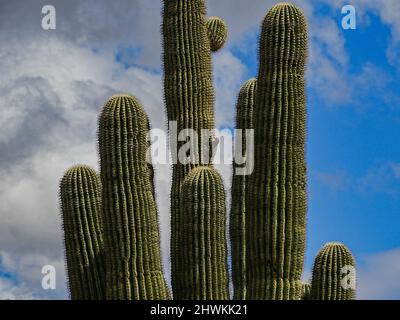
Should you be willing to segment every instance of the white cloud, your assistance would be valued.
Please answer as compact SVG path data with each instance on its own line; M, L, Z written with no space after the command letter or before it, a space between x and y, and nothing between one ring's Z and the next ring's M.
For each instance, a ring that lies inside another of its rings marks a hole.
M13 282L3 278L0 278L0 300L31 300L35 299L30 288L23 287L20 285L15 285Z
M6 270L12 270L13 277L9 278L0 278L0 301L2 298L7 299L63 299L68 297L66 289L66 280L64 266L64 261L63 257L55 259L49 259L48 255L35 252L24 254L11 254L0 251L0 265ZM54 266L56 271L55 280L55 289L44 290L42 287L42 279L44 276L41 269L46 265Z
M327 172L315 172L312 176L317 182L327 187L332 191L350 192L355 192L363 194L382 194L394 197L399 196L399 191L400 165L395 162L386 162L373 165L365 171L365 173L357 177L355 176L351 176L347 171Z
M11 171L1 171L0 175L2 182L0 189L0 201L2 202L1 215L2 222L0 226L1 242L0 250L2 267L6 271L16 276L18 280L16 287L25 288L33 298L62 298L66 296L64 261L60 217L58 201L58 182L65 169L74 163L87 163L94 166L97 161L95 157L95 147L88 144L81 144L76 146L71 146L66 149L55 149L36 153L18 165L12 166ZM55 265L57 273L57 290L43 291L40 285L42 277L41 268L45 265ZM0 294L8 294L8 288L0 287Z
M2 258L2 268L17 278L16 283L3 279L0 288L0 295L4 297L62 298L66 296L64 261L58 197L58 183L65 170L70 166L77 163L86 163L96 168L98 161L96 154L96 136L98 115L107 97L116 92L133 92L143 103L145 108L153 119L154 126L164 127L163 109L160 76L134 67L126 70L109 55L101 55L75 45L69 42L53 39L47 42L33 41L22 44L14 43L6 48L10 55L0 61L3 72L0 76L0 124L0 146L3 151L0 156L0 199L1 205L0 244L0 251ZM41 287L41 267L48 264L56 266L59 284L56 291L44 291ZM168 218L168 206L164 198L161 208L162 224L165 225ZM164 229L163 238L169 232Z
M315 179L322 184L327 186L330 190L334 192L337 191L342 190L348 187L350 182L350 178L348 177L346 172L342 171L337 172L333 173L317 172L315 175Z
M216 122L218 126L235 126L234 121L236 113L236 109L235 107L239 90L241 86L247 79L244 79L247 69L245 65L229 51L224 51L214 55L214 75L216 94L216 104L215 108Z
M71 0L67 2L62 0L54 0L50 3L56 8L57 20L57 29L53 31L45 31L41 29L41 9L44 4L39 0L13 2L0 2L0 36L3 43L25 42L33 38L41 40L41 46L47 41L54 39L62 40L73 45L97 50L103 53L113 55L118 47L128 47L139 48L140 52L135 56L136 64L156 69L160 66L161 40L160 30L161 18L161 1L132 0L118 0L118 4L109 1L87 0L83 1L77 0ZM63 58L68 59L66 51ZM48 52L56 54L58 52Z
M357 285L358 299L400 299L400 284L399 280L400 268L400 248L396 248L388 251L367 255L361 258L357 268L357 273L358 281Z
M314 17L310 22L309 31L310 29L310 51L309 66L307 74L307 80L313 91L317 92L320 97L323 97L324 101L335 105L350 102L352 97L351 84L348 74L348 55L345 49L345 43L343 34L340 30L336 21L330 17Z
M396 198L399 194L399 183L397 175L397 163L382 163L374 166L370 168L364 176L356 180L356 187L357 191L364 193L379 193L388 195Z
M396 179L400 179L400 163L394 163L390 166L392 166L392 169L394 173Z

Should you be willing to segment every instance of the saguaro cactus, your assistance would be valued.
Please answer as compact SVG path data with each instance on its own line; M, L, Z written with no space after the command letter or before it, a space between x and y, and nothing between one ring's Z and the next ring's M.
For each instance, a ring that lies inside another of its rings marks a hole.
M101 190L100 179L95 171L89 167L84 165L78 165L67 170L62 179L60 185L60 194L65 243L65 248L70 294L72 299L77 300L99 300L105 298L105 278L104 251L102 233L101 206Z
M343 244L335 242L329 242L318 253L315 260L313 270L311 294L311 300L352 300L356 298L355 283L355 261L349 249Z
M303 285L300 280L304 259L307 200L305 150L306 127L305 84L304 77L308 46L306 17L297 6L280 2L267 13L262 25L258 77L250 80L241 89L237 105L237 129L255 129L254 170L250 176L235 175L239 165L234 164L230 232L232 248L232 268L235 299L300 299L308 296L309 286ZM158 217L154 193L153 168L146 160L146 150L149 146L146 135L150 128L147 116L138 101L131 95L119 95L111 98L104 107L99 120L99 146L101 170L102 198L100 202L100 182L93 170L84 166L74 167L66 173L61 184L61 195L68 269L72 299L168 299L169 293L162 271L159 238ZM211 53L221 48L227 39L227 27L221 19L214 17L206 19L205 0L163 0L164 91L172 151L173 169L171 192L171 280L175 299L228 299L227 246L225 236L225 194L221 177L212 167L210 154L203 153L203 147L214 145L213 136L203 136L201 130L214 130L214 94L212 74ZM311 297L317 299L328 298L343 299L352 297L352 290L343 292L337 287L338 269L343 263L355 265L350 253L341 246L330 246L318 255L314 268ZM177 152L191 137L184 141L178 140L178 134L188 128L197 133L198 139L191 141L191 162L182 164ZM242 134L242 147L246 146L246 136Z
M202 140L201 129L213 130L214 126L214 92L212 78L211 53L210 42L207 31L205 0L164 0L163 23L164 69L164 86L167 114L169 122L176 121L177 132L186 129L193 129L198 135L197 152L192 148L193 161L184 165L177 157L177 150L186 142L178 141L177 136L172 133L170 128L170 140L172 147L172 155L174 160L171 193L171 267L173 292L179 296L184 288L185 284L181 282L181 276L177 270L182 270L178 239L178 235L184 231L180 229L180 222L183 217L180 211L180 190L182 182L191 169L200 165L210 165L210 157L202 158L200 152L205 144L211 146L212 138L207 137L206 141Z
M232 199L230 221L230 234L232 257L232 276L234 287L234 299L241 300L246 300L246 192L248 192L246 185L248 179L248 175L238 175L236 169L243 165L234 162L233 166L232 189L231 191ZM237 104L236 129L242 130L241 135L241 139L235 142L242 145L242 155L247 157L246 142L246 135L244 130L253 129L253 114L256 85L256 79L249 79L242 87L240 91Z
M304 75L307 52L307 23L303 13L297 6L286 3L276 4L267 14L262 25L260 48L260 57L254 113L255 143L254 163L255 167L249 182L249 195L246 201L246 239L248 251L246 255L246 266L247 298L252 299L301 299L301 284L300 279L303 267L305 244L306 214L306 175L305 152L306 122L305 89Z
M181 209L182 217L180 224L181 232L178 236L180 255L175 259L184 259L179 264L183 269L177 270L183 284L182 289L174 292L174 298L178 299L201 300L217 300L229 298L228 282L229 282L227 263L227 249L225 228L226 218L224 185L220 176L214 169L208 167L196 167L188 174L182 185Z
M103 186L103 214L105 238L105 252L107 268L106 276L107 284L107 290L106 294L108 299L168 299L168 291L163 274L160 254L159 233L157 217L157 212L150 175L151 171L146 160L148 118L138 101L131 95L119 95L111 98L104 107L99 122L99 145L101 169L101 178Z

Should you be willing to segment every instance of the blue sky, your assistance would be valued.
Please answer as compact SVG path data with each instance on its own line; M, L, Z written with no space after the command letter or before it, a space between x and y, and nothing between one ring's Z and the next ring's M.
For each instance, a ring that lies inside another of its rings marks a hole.
M395 248L400 246L400 214L399 216L400 199L399 195L400 177L396 169L400 160L400 150L397 145L400 132L399 119L399 88L400 83L399 72L389 63L385 53L391 36L389 28L374 14L368 14L369 21L359 19L356 30L342 30L349 61L348 80L358 76L365 65L375 65L386 78L382 89L366 83L362 83L366 88L351 83L347 85L354 86L351 102L339 104L324 101L324 97L319 95L318 88L309 87L309 135L308 150L310 194L308 264L319 246L326 240L342 240L355 252L361 264L363 255ZM340 23L340 14L336 19ZM394 97L386 101L389 96Z
M25 1L0 3L0 42L9 44L0 48L0 149L5 151L0 154L0 219L0 298L66 298L65 273L58 199L58 182L65 169L76 163L86 163L97 168L96 142L97 118L100 109L108 97L117 92L131 92L141 101L150 118L153 128L165 128L166 120L163 106L160 23L161 1L121 0L118 7L105 0L68 1L54 0L58 23L56 31L43 31L40 27L40 12L42 1ZM397 0L356 0L352 2L357 10L357 30L341 29L341 7L348 2L337 0L298 0L309 20L310 42L310 56L307 75L308 134L307 151L309 190L308 228L305 277L309 275L315 255L326 241L343 241L356 255L359 275L359 298L400 298L400 284L392 280L400 275L400 150L397 140L400 135L400 23L400 9ZM216 91L216 117L219 128L233 127L237 92L244 82L257 74L259 26L266 11L277 1L269 0L208 0L208 14L221 16L229 26L230 38L225 48L213 56ZM156 186L161 225L163 261L169 275L169 199L170 167L156 166ZM43 291L40 286L42 265L55 265L57 272L57 291ZM230 165L219 167L229 193Z

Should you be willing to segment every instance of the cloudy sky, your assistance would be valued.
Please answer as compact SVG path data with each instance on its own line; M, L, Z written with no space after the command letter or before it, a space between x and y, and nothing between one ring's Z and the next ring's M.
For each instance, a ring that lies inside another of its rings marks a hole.
M85 163L97 168L96 129L99 111L109 95L120 92L132 92L143 104L150 117L153 128L165 129L166 120L163 106L160 27L162 5L160 0L72 0L68 1L2 0L0 7L0 299L20 299L67 298L58 197L58 182L66 168L77 163ZM400 3L396 0L352 0L357 12L357 30L342 30L341 23L343 1L329 0L295 0L305 11L310 25L310 57L307 75L308 109L309 113L307 154L309 175L309 202L307 252L304 278L308 279L314 255L326 241L341 240L355 253L358 266L359 298L378 299L400 299L400 151L398 140L400 133ZM264 14L277 1L261 0L207 0L208 14L221 16L229 25L230 37L225 48L213 56L216 87L216 117L219 128L233 127L236 97L241 84L257 73L259 28ZM162 247L165 269L169 275L169 217L168 202L170 171L167 165L156 167L158 201L162 232ZM57 290L43 290L41 286L43 265L54 265L57 271ZM42 7L51 3L56 9L56 30L41 29ZM219 166L229 191L230 165Z

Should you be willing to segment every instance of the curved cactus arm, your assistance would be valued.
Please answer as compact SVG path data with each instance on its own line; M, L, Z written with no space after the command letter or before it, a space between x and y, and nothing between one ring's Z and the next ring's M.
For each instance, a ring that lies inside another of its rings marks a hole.
M60 195L67 269L69 287L71 299L76 300L100 300L105 298L105 282L104 278L105 274L104 253L102 230L101 207L101 188L100 179L96 172L88 166L84 165L78 165L67 170L62 179L60 185Z
M229 299L229 291L228 286L229 280L227 263L226 222L225 195L223 183L219 174L213 169L209 167L198 167L191 170L183 182L182 187L181 207L182 217L180 221L181 232L178 237L179 247L175 259L179 259L182 267L179 271L179 283L177 287L183 289L174 291L174 299L197 300L224 300Z
M264 20L261 33L259 70L257 80L256 101L254 109L254 121L255 135L254 170L250 177L248 198L249 212L246 216L247 267L247 291L248 299L300 299L301 291L301 277L304 261L306 218L307 203L305 149L306 126L305 83L304 77L308 43L307 36L307 23L304 14L297 6L286 3L278 3L268 12Z
M217 17L210 17L207 21L207 35L210 42L210 48L212 52L216 52L222 48L225 44L227 40L228 36L228 29L225 23L221 18Z
M106 298L111 299L130 299L139 300L168 299L169 295L162 268L160 250L158 218L153 189L150 177L151 171L146 160L148 122L148 118L140 104L132 95L118 95L111 98L105 105L102 111L99 122L99 146L101 170L101 178L103 186L103 213L105 241L105 252L107 269L106 276L107 285Z
M249 176L236 174L236 169L243 165L233 162L233 168L232 187L231 191L232 199L230 219L230 234L232 257L232 275L234 290L234 300L246 300L246 208L246 192L248 192L247 184ZM237 150L241 149L243 156L246 156L246 136L244 130L253 129L253 114L256 85L256 79L254 78L247 81L242 87L240 91L237 104L236 129L242 130L241 135L241 141L238 136L236 142ZM240 142L241 148L237 147Z
M335 242L331 242L324 245L317 255L314 264L313 269L311 295L311 300L352 300L356 298L356 294L355 261L353 255L347 247L341 243Z

